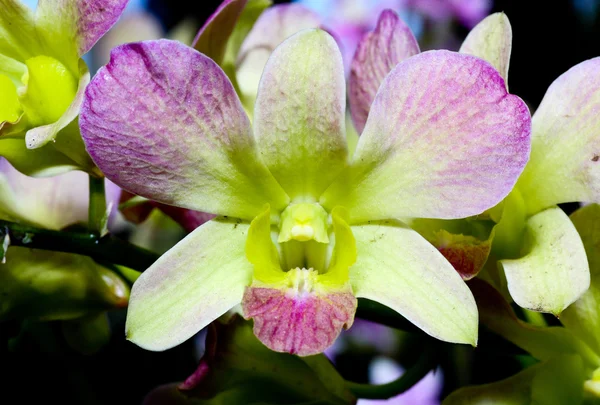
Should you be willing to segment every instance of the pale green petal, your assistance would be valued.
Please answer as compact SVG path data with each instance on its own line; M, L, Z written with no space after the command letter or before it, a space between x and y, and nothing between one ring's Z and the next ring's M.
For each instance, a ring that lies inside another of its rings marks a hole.
M587 343L596 353L600 353L600 238L600 206L596 204L591 204L580 209L571 215L571 219L580 235L585 247L590 267L591 279L591 285L587 292L561 314L561 322L572 332Z
M29 177L20 173L10 165L4 159L0 159L0 218L7 220L25 223L48 229L58 230L74 223L86 223L88 219L88 175L79 171L74 171L60 175L42 179Z
M577 299L589 288L590 282L589 268L583 244L575 228L565 213L560 208L556 207L538 213L527 220L525 231L523 251L524 255L518 259L500 261L506 275L510 294L518 305L524 308L540 312L548 312L557 315Z
M56 150L52 144L48 144L40 148L31 150L27 149L24 138L0 138L0 155L6 158L20 172L30 176L40 177L53 176L75 170L79 167L75 162Z
M532 143L530 160L517 184L526 202L529 214L538 212L542 209L564 202L600 202L600 56L578 64L559 77L549 88L532 119Z
M143 348L156 351L166 350L181 343L233 307L241 302L245 287L251 284L253 266L246 258L244 250L249 224L233 219L217 218L206 223L198 228L165 254L147 270L143 273L133 286L126 325L127 338Z
M581 404L583 389L583 369L580 357L563 355L530 367L511 377L494 383L463 388L454 392L443 401L442 405L552 405Z
M473 55L481 58L489 62L498 70L508 86L508 73L512 44L512 29L508 17L503 13L494 13L483 20L472 29L464 41L459 52Z
M42 54L42 50L40 46L38 34L35 29L34 16L32 10L27 7L19 0L0 0L0 54L18 61L24 63L26 59L38 54Z
M15 85L21 85L21 79L23 75L27 70L24 63L14 59L5 56L0 53L0 74L6 75L12 80Z
M378 221L352 227L357 246L357 261L350 269L350 279L356 296L377 301L395 310L429 334L439 339L455 343L467 343L475 345L477 340L478 313L472 294L459 275L437 250L416 232L399 222L387 221Z
M345 83L342 58L335 40L323 30L305 30L284 41L272 54L264 69L256 101L254 119L254 132L261 157L273 175L293 201L316 201L324 190L347 164L347 149L345 127Z

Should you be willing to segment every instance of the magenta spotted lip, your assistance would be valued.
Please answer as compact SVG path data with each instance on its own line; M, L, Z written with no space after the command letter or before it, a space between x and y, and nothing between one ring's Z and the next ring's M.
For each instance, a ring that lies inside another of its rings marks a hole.
M301 291L291 288L281 289L249 286L246 289L242 303L245 319L254 319L254 333L266 346L275 351L307 356L320 353L333 344L342 329L348 329L352 325L357 305L357 300L348 285L344 290L319 293L312 291Z

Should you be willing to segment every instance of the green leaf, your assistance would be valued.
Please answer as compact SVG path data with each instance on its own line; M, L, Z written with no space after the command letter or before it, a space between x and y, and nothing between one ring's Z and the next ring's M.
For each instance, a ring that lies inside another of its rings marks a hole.
M589 263L591 276L591 285L587 292L561 314L561 321L570 331L589 345L600 356L600 240L600 204L591 204L578 210L571 215L571 219L583 242Z
M211 326L206 342L207 352L201 360L198 370L177 388L175 385L164 386L152 392L145 400L145 404L158 404L165 403L215 405L228 404L323 404L334 405L353 404L357 401L344 386L344 381L323 354L302 359L292 355L270 351L257 340L252 332L251 323L243 322L240 317L235 317L226 325L216 323Z

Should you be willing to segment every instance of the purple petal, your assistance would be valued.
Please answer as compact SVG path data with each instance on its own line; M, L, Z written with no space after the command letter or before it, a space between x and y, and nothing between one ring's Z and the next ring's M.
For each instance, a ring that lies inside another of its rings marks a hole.
M366 34L359 43L351 65L349 84L349 99L353 122L358 132L362 132L367 119L370 108L381 83L387 74L400 62L406 58L419 53L419 46L414 36L407 25L402 21L393 10L384 10L380 16L375 30Z
M197 34L192 45L198 51L212 58L217 63L221 65L229 38L233 31L240 15L248 0L225 0L209 18Z
M178 42L165 40L159 40L124 45L113 50L110 63L99 71L88 87L80 118L81 131L88 151L96 163L109 179L126 190L159 202L212 213L251 219L261 211L266 202L278 210L287 204L288 198L258 158L248 119L231 84L221 69L209 58Z
M349 209L352 222L378 219L411 217L448 219L465 217L481 213L501 201L511 190L528 159L530 146L531 119L526 105L521 99L507 93L504 80L490 64L476 57L445 51L429 51L410 58L399 64L385 79L372 106L368 121L359 142L349 172L331 185L321 199L321 203L330 208L340 203Z
M78 43L78 51L80 55L87 53L96 42L113 26L120 16L128 3L128 0L39 0L36 12L36 19L44 19L47 23L62 24L64 29L70 29L74 31L70 35L76 35L76 39Z

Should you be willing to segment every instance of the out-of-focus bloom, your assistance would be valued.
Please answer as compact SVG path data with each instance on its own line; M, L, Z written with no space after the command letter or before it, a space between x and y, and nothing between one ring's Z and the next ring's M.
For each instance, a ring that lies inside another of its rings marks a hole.
M600 396L600 336L598 332L600 319L600 205L590 204L573 213L571 219L583 242L590 266L591 274L591 286L580 298L562 313L560 319L565 327L536 327L519 321L510 307L498 292L484 282L478 280L472 286L479 307L482 324L528 352L540 362L505 380L481 386L469 387L457 391L444 400L444 405L475 405L493 403L522 404L536 403L545 404L596 404Z
M484 276L500 288L507 286L516 303L527 309L558 314L583 294L589 286L589 271L582 243L568 218L555 204L573 201L597 201L600 196L600 167L597 162L600 155L600 116L597 112L600 106L600 57L578 64L553 83L532 120L532 153L531 158L515 188L504 201L492 210L470 219L457 221L414 220L410 224L443 252L466 280L478 274L487 260L490 264ZM405 58L418 52L416 42L408 29L392 11L382 13L377 29L364 38L353 61L350 90L353 119L358 129L363 126L379 85L388 71ZM510 23L504 14L495 14L488 17L473 29L461 47L461 52L479 56L489 62L507 79L512 37ZM506 279L496 269L497 262L502 266Z
M475 344L477 329L475 305L463 281L437 250L396 218L408 216L452 218L470 215L495 205L510 191L529 155L530 116L522 100L507 94L503 79L493 68L478 58L444 51L424 53L400 65L388 75L376 99L353 159L349 164L344 124L345 84L341 56L334 40L322 30L305 30L288 39L273 52L263 73L255 106L253 130L230 81L211 59L181 44L165 40L126 45L113 50L110 64L100 70L87 89L80 122L87 149L106 176L127 190L160 202L222 215L202 225L143 273L134 286L127 321L127 337L142 347L161 351L184 341L226 311L243 301L244 316L253 318L257 337L272 349L306 355L320 352L332 344L342 327L352 324L357 296L376 300L398 311L434 337L449 341Z
M285 4L271 6L270 0L225 0L199 31L193 43L195 49L212 58L224 71L233 84L247 112L252 115L261 76L266 63L273 50L287 38L301 30L321 27L321 19L316 13L299 4Z
M413 30L416 30L418 36L425 22L432 21L436 26L448 21L457 20L468 28L472 27L480 21L488 14L492 4L491 0L300 0L295 3L305 6L319 15L324 26L335 34L341 45L345 66L349 66L352 58L362 37L368 32L374 29L377 23L378 16L386 9L394 10L406 19Z
M73 337L85 330L90 325L98 325L96 314L109 309L126 307L130 289L120 277L110 270L97 264L90 258L79 255L9 246L5 258L6 262L0 265L0 320L29 318L45 320L78 320L76 324L68 325L66 335ZM31 225L52 230L58 230L67 226L87 222L87 175L81 172L72 172L50 178L38 179L27 177L11 167L9 163L0 157L0 219ZM115 196L111 195L108 204L113 205Z
M118 18L126 5L127 0L40 0L35 12L26 7L18 0L0 0L0 110L0 155L5 157L20 171L29 175L44 176L53 175L75 169L85 170L92 174L101 175L87 154L80 136L76 119L81 105L84 90L90 79L89 71L81 58Z

